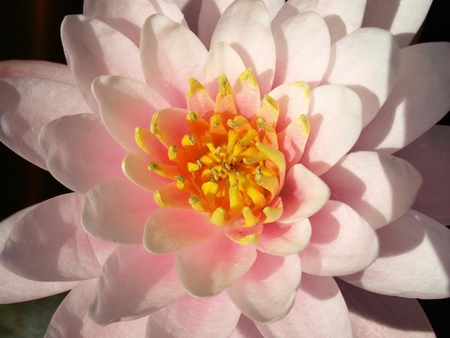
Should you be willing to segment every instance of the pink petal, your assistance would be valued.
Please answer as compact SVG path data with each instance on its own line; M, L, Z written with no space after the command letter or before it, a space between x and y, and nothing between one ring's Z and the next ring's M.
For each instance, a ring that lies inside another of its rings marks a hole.
M141 36L141 63L147 84L175 107L186 107L186 102L185 95L188 89L188 78L193 77L200 80L202 68L207 55L207 50L195 34L186 27L173 21L167 17L159 14L155 14L148 18L144 25Z
M273 89L268 95L276 100L279 106L279 116L277 124L277 130L281 131L287 128L288 125L299 118L302 114L305 115L308 113L310 101L310 95L309 86L302 82L293 82L289 83L285 83Z
M76 88L59 82L40 78L15 77L13 78L2 78L0 81L0 91L3 94L0 99L0 118L1 124L0 141L24 158L43 169L47 169L42 149L38 141L39 134L44 126L51 121L62 116L79 113L87 113L89 110L80 99Z
M111 179L124 178L119 165L126 152L117 145L108 132L97 114L78 114L76 115L64 116L51 122L43 128L39 139L49 170L53 176L70 189L80 193L85 193L97 183Z
M391 1L367 0L367 5L363 23L363 27L379 27L390 31L398 40L400 47L405 47L409 45L425 19L433 0L413 0L405 1L399 0Z
M176 260L178 275L186 290L191 294L198 297L209 297L218 294L230 286L247 272L253 264L256 258L256 251L254 247L237 244L226 237L221 235L217 237L190 247L185 248L177 253Z
M265 338L307 337L337 337L341 338L352 337L352 332L347 309L341 293L333 278L329 277L320 277L303 274L301 284L296 297L294 305L290 313L284 318L277 322L269 324L265 324L255 323Z
M256 245L257 249L270 255L285 256L295 254L304 249L309 243L311 235L311 225L308 219L304 219L290 224L285 224L276 222L268 224L265 224L259 241Z
M126 36L139 47L141 29L146 19L151 15L156 13L160 13L169 17L173 20L181 23L184 19L180 9L174 4L166 1L150 0L117 1L105 0L88 0L84 2L83 14L100 20L106 23Z
M359 141L355 146L355 150L374 149L387 153L392 153L404 147L424 133L445 115L450 108L450 97L447 90L450 86L450 43L427 43L404 48L401 52L401 69L396 83L389 98L376 117L362 133Z
M376 233L364 219L346 204L331 200L318 212L310 218L312 229L312 234L309 246L299 253L302 263L304 272L316 275L329 276L344 275L360 271L368 266L375 260L378 255L378 239Z
M26 301L45 297L66 291L76 286L79 282L36 282L19 276L8 270L0 264L0 304L6 304ZM34 206L22 210L0 222L0 252L3 251L4 245L11 231L18 222L30 211L38 206Z
M283 214L280 220L281 223L290 223L302 220L312 215L322 208L322 206L326 204L330 196L330 191L326 184L318 177L302 165L298 164L292 167L287 174L284 186L280 194L283 201Z
M299 258L295 255L291 255L286 257L277 257L259 252L256 261L248 272L231 286L226 290L229 296L243 314L256 321L261 322L272 322L280 319L286 316L292 307L298 287L300 283L302 272Z
M117 142L125 149L129 151L135 150L139 148L135 140L135 131L136 127L148 128L150 124L152 115L159 110L170 106L170 104L157 93L141 82L132 79L115 76L101 76L92 82L92 90L98 103L101 116L108 130Z
M115 245L99 241L91 237L82 229L80 219L82 208L83 196L73 193L56 197L38 205L17 221L6 242L1 257L2 264L12 271L26 278L42 281L75 281L97 277L101 274L101 265L113 250Z
M342 278L355 285L370 291L387 295L394 295L404 297L430 299L450 297L450 277L449 273L450 259L450 253L448 249L450 241L450 230L428 217L414 210L410 210L401 217L386 227L377 231L380 243L380 256L370 267L359 273Z
M286 163L286 170L288 170L294 165L298 163L303 155L309 135L310 131L310 127L309 120L305 117L307 116L303 116L293 121L282 131L277 134L278 142L278 146L279 150L283 153Z
M243 0L235 2L228 7L220 19L214 31L211 41L211 45L221 42L227 43L233 47L242 59L246 67L253 69L262 93L269 92L273 81L274 75L276 57L274 40L271 31L269 14L265 5L262 1Z
M73 80L71 76L70 70L67 65L45 61L27 60L8 60L0 62L0 77L29 77L38 78L61 82L65 84L73 85Z
M148 317L146 337L151 338L155 337L162 338L184 338L188 337L203 338L229 338L238 321L240 313L225 293L222 293L214 297L206 298L194 298L188 295L167 306L159 311L152 314Z
M174 145L182 149L182 139L184 135L191 135L191 133L187 123L185 123L188 110L184 109L174 108L168 108L158 111L152 120L151 130L156 134L160 142L167 148Z
M89 310L90 317L98 324L107 325L113 322L132 320L147 315L164 307L179 298L185 293L176 275L173 255L154 255L149 253L141 246L120 246L106 261L101 278L99 280L95 298Z
M241 314L240 318L234 331L230 337L231 338L264 338L259 331L252 320L248 318L245 315Z
M282 24L278 29L274 30L274 37L277 53L274 86L284 83L294 81L303 81L308 83L311 88L316 87L321 81L327 69L330 55L330 35L326 23L317 13L311 12L306 12L295 16Z
M361 132L363 120L363 109L360 98L351 90L344 86L326 85L317 88L311 92L311 101L312 103L308 117L311 127L310 134L301 161L306 167L317 175L322 175L340 160L353 146L356 142Z
M67 61L78 88L88 104L93 111L98 111L98 107L91 91L91 83L98 76L107 74L124 76L134 78L139 80L143 80L142 72L140 67L138 47L130 40L121 33L110 26L101 21L80 15L76 16L67 16L64 20L61 27L62 41L64 48Z
M412 207L413 209L423 213L432 218L445 225L450 224L450 193L450 175L448 175L450 167L450 126L437 125L433 127L427 132L405 148L394 155L404 159L412 164L422 174L423 180L423 184Z
M420 174L406 161L389 155L385 155L374 152L355 152L347 155L337 164L325 174L321 178L327 183L331 190L333 199L343 202L351 207L360 215L375 229L379 228L393 221L399 217L411 207L422 182Z
M171 2L175 3L182 11L189 26L191 30L195 33L197 33L198 27L199 14L202 1L203 0L172 0Z
M88 308L95 294L97 283L97 279L82 282L67 295L53 316L46 333L45 338L74 337L85 338L112 338L135 337L144 337L146 318L139 319L134 321L115 323L105 326L100 326L93 322L87 315Z
M209 239L221 233L218 228L209 222L209 216L206 214L191 210L181 210L166 208L160 208L153 212L147 220L144 233L144 245L147 250L154 253L166 253L178 251L188 246L194 245Z
M82 222L85 229L92 235L100 239L114 243L129 244L138 244L142 243L145 222L150 213L157 208L152 195L138 187L126 179L102 182L86 193L82 218Z
M219 87L218 80L219 75L224 74L226 75L231 85L233 85L241 74L245 69L244 63L237 52L228 44L221 42L212 46L207 56L203 70L201 82L205 87L212 98L215 98L218 92ZM258 96L258 104L260 98Z
M376 115L380 108L385 102L393 87L400 67L400 50L394 37L386 31L375 28L359 29L343 38L332 45L331 54L331 62L324 79L324 83L338 84L345 85L352 89L360 96L363 106L363 125L366 126Z
M430 338L435 337L433 330L425 314L417 300L385 296L365 291L338 280L337 281L340 289L348 306L353 334L355 338L366 338L369 331L370 336L376 338L394 337L403 338Z

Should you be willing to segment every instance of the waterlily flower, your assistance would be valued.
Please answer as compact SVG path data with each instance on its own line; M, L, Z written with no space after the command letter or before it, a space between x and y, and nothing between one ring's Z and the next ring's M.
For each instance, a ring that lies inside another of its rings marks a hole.
M0 63L1 141L27 160L46 170L73 192L24 209L1 223L1 302L8 303L33 299L71 290L52 318L46 337L300 337L433 336L432 329L415 298L444 298L450 296L450 232L440 223L449 224L448 195L448 127L433 126L450 109L450 43L436 43L408 46L425 17L432 1L393 1L388 4L373 0L300 0L172 1L150 0L86 0L83 15L67 16L60 29L68 66L34 61L12 61Z

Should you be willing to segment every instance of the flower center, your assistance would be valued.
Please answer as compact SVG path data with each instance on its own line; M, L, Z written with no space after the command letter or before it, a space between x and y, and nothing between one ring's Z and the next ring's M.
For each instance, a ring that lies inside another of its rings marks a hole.
M155 200L161 207L172 207L174 198L185 198L191 208L197 211L208 213L212 223L219 226L231 225L240 228L251 228L261 224L276 221L282 214L281 200L277 196L281 188L286 166L284 156L278 149L277 135L275 129L279 113L278 103L267 94L258 111L247 111L239 106L226 76L219 75L219 92L214 103L204 88L196 79L189 79L190 87L187 95L189 109L186 113L186 121L171 121L175 124L185 123L184 133L167 137L163 126L167 117L166 110L157 111L152 118L150 130L167 149L167 156L171 164L150 163L148 168L157 174L172 180L180 192L185 193L178 196L170 196L162 189L155 192ZM258 86L251 70L247 69L239 78L241 88L247 86ZM242 231L238 241L249 241L249 233L253 242L257 240L256 227L253 231ZM142 147L143 141L137 129L136 137L137 143ZM176 134L176 130L167 132ZM174 139L179 141L170 144Z

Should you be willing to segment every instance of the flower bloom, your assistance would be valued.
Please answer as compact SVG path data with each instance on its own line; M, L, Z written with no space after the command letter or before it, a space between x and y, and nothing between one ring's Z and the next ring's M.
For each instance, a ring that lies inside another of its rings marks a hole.
M151 337L336 337L367 336L367 331L389 336L400 335L413 323L419 337L432 331L416 300L387 297L438 298L449 297L449 231L439 222L448 223L445 164L435 165L449 145L447 127L432 127L450 109L449 43L433 43L407 47L430 7L428 0L412 5L402 1L392 22L383 21L389 9L375 1L347 0L342 2L289 0L183 1L85 1L84 15L66 17L61 27L68 66L37 62L6 62L1 65L1 141L35 164L50 171L55 178L74 191L21 211L2 222L2 302L13 302L42 297L72 289L55 314L46 333L48 337L146 336ZM398 310L399 324L392 326L381 305ZM424 170L421 175L409 162Z

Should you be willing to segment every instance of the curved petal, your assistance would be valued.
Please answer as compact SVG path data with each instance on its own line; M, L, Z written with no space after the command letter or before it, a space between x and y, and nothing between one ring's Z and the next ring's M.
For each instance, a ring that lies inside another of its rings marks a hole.
M139 49L134 43L118 31L101 21L80 15L76 16L74 15L65 17L61 27L61 35L67 62L70 68L76 84L89 106L94 111L98 111L98 107L91 90L91 83L98 76L107 74L124 76L134 78L143 81L143 77L139 61Z
M256 244L256 248L261 251L271 255L284 256L295 254L304 249L309 243L311 236L311 225L308 219L304 219L290 224L284 224L276 222L268 224L265 224L260 239Z
M230 84L234 84L238 78L245 69L245 65L237 52L229 45L223 42L220 42L212 46L208 53L203 70L201 82L205 87L212 98L216 97L219 89L218 78L220 74L225 74L229 80ZM258 96L258 104L260 98Z
M210 223L208 215L206 214L191 210L180 210L168 208L160 208L153 212L147 220L145 227L143 240L145 248L149 251L155 253L165 253L174 252L182 249L187 246L191 246L209 239L219 234L220 232L217 227Z
M253 320L260 322L272 322L280 319L286 316L289 312L293 305L298 286L299 286L302 273L300 261L297 255L292 255L285 257L277 257L259 252L256 261L248 272L231 286L226 290L229 296L242 313Z
M436 337L430 324L422 308L417 300L386 296L366 291L352 286L337 279L337 282L349 309L350 318L353 334L355 338L363 338L367 337L367 332L371 332L371 337L426 338L431 338Z
M337 285L332 277L320 277L303 274L301 284L296 297L294 305L289 314L284 318L274 323L268 324L255 323L265 338L275 338L296 337L300 338L317 337L337 337L348 338L352 337L352 331L347 308Z
M398 40L400 47L405 47L409 45L418 31L426 17L427 14L432 3L432 0L412 0L406 1L398 0L392 1L367 0L367 4L363 22L363 27L379 27L390 31Z
M21 302L45 297L66 291L76 286L79 282L37 282L19 276L6 269L0 263L0 280L2 281L0 284L0 304L7 304ZM38 206L38 205L20 211L0 222L0 252L3 251L4 244L8 238L11 231L18 222L29 212Z
M278 222L283 223L290 223L302 220L312 215L321 209L326 203L330 196L330 191L327 185L318 177L302 165L298 164L292 167L287 174L284 186L280 194L283 202L283 214Z
M189 337L196 338L209 338L213 336L219 338L229 338L239 319L240 312L224 292L216 296L208 298L194 298L188 295L167 306L159 311L152 314L148 317L146 337L151 338L155 337L162 338L185 338Z
M450 172L450 126L437 125L433 127L427 132L405 148L394 154L410 163L422 174L423 180L423 184L412 207L413 209L425 214L445 225L450 224L450 175L447 174Z
M360 214L375 230L395 220L410 208L421 185L422 180L420 174L406 161L389 155L385 155L374 152L355 152L347 155L336 165L321 177L331 189L333 199L343 202Z
M222 41L232 46L240 56L247 68L252 68L254 72L262 93L266 93L270 91L273 82L276 58L275 51L275 45L270 26L270 17L264 2L255 0L241 0L235 2L228 7L220 19L214 31L211 41L211 46Z
M106 326L100 326L93 322L87 315L89 306L95 294L97 283L97 279L82 282L68 294L58 308L52 318L46 333L45 338L73 337L86 338L96 337L97 338L122 338L127 336L136 337L144 337L145 329L146 318L133 321L116 323Z
M311 128L303 155L300 162L315 174L320 176L328 170L340 160L353 146L356 142L361 132L363 121L363 108L360 100L357 94L346 87L334 85L326 85L317 88L311 92L311 101L310 110L308 117Z
M154 91L143 83L133 79L114 76L101 76L92 82L92 91L98 103L101 116L108 130L117 142L126 150L131 151L139 149L135 139L135 129L138 127L148 128L150 124L151 118L156 111L171 106L168 102L162 98L160 94Z
M2 94L0 98L0 141L24 158L43 169L47 169L43 152L39 143L38 138L42 128L51 121L62 116L80 113L88 113L89 110L80 99L77 89L73 86L50 80L39 78L17 77L11 78L2 78L0 81L0 91Z
M65 83L63 84L73 85L73 80L71 76L70 70L67 65L47 61L27 60L8 60L0 62L0 77L27 77L40 78Z
M92 235L100 239L114 243L129 244L141 244L146 220L150 213L157 208L152 195L136 186L127 179L102 182L87 192L83 209L82 219L82 223L85 229Z
M76 115L64 116L51 122L43 128L39 139L46 161L49 170L53 176L70 189L80 193L85 193L98 183L106 180L124 178L120 167L125 151L118 146L109 134L98 115L94 114L78 114Z
M198 19L202 0L173 0L170 2L174 2L181 10L184 15L188 25L193 32L196 33L198 29Z
M284 22L278 29L274 30L274 37L277 53L274 86L284 83L294 81L302 81L307 82L310 87L314 88L321 82L329 63L331 42L330 44L330 35L325 21L316 12L308 12L299 14Z
M253 264L256 258L256 251L254 247L237 244L232 241L225 236L221 235L220 236L187 248L177 252L176 260L176 264L179 277L185 288L191 294L198 297L209 297L218 294L231 285L245 274Z
M359 273L341 278L366 290L382 294L413 298L432 299L450 297L450 253L448 249L450 242L450 230L428 217L414 210L410 210L401 217L386 227L377 231L380 243L380 256L370 267Z
M417 138L430 128L444 116L450 108L450 97L447 92L450 85L450 43L428 43L411 46L401 50L401 69L396 83L388 99L374 120L363 131L359 140L355 146L354 150L377 150L387 153L392 153L404 147Z
M200 80L203 65L207 55L207 50L195 34L186 27L173 21L167 17L156 13L147 19L142 30L141 39L141 62L146 81L149 86L156 91L175 107L186 107L186 102L185 95L188 89L188 78L193 77Z
M244 315L241 315L236 327L232 334L229 338L264 338L259 331L255 325L253 321Z
M330 200L319 212L310 217L312 229L312 234L309 246L299 253L302 262L303 270L307 273L325 276L335 276L344 275L360 271L368 266L375 260L378 255L378 239L376 233L366 221L352 209L345 204L337 201Z
M99 280L96 294L89 310L90 317L97 323L105 325L118 321L131 320L147 315L164 307L182 296L185 292L176 275L173 255L154 255L144 250L143 246L120 246L107 260L104 266L103 273Z
M180 23L184 20L180 9L173 3L165 1L151 0L116 1L106 0L89 0L84 1L83 14L90 17L101 20L119 31L126 36L139 47L141 29L146 19L151 15L156 13L160 13L169 17L173 20Z
M101 266L116 245L103 242L89 236L81 227L80 220L83 200L83 196L73 193L53 198L38 205L17 221L15 226L12 230L1 254L1 263L10 270L26 278L42 281L75 281L97 277L101 274Z
M400 68L400 50L395 39L389 32L376 28L364 28L359 29L343 38L332 45L331 51L330 64L324 79L324 83L338 84L345 85L352 89L360 96L363 107L363 125L366 126L376 115L390 93L397 78L397 75Z

